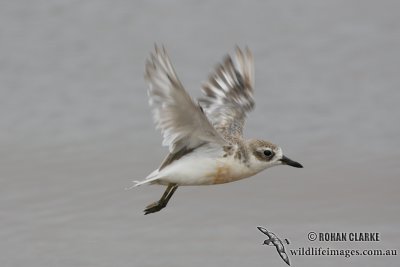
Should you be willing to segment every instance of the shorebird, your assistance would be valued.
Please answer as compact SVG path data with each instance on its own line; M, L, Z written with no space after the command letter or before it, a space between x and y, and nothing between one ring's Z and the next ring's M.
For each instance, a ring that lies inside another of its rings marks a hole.
M145 184L156 184L168 186L159 200L147 206L144 210L145 214L157 212L164 208L179 186L198 185L210 185L221 184L235 181L252 176L267 168L279 165L288 165L299 168L303 168L301 164L284 156L281 148L271 142L257 139L243 139L243 128L246 114L254 108L253 90L254 86L254 66L252 53L248 48L242 49L237 47L232 55L225 56L223 62L218 65L201 88L205 96L196 102L191 98L178 78L164 47L160 48L156 45L155 50L146 62L145 73L145 79L149 86L148 91L149 101L156 127L161 130L163 137L163 145L169 147L169 153L160 166L142 181L134 181L133 187Z

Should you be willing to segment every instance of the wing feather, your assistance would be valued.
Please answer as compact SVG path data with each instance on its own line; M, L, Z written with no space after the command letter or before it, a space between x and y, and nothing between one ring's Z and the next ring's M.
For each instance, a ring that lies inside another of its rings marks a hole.
M217 65L214 71L209 77L208 81L203 84L202 90L205 95L199 102L211 123L224 137L225 139L230 140L242 137L243 133L243 127L246 115L249 112L254 108L253 90L254 84L254 61L251 51L247 48L243 51L237 47L233 56L227 55L221 64Z
M157 128L161 129L163 137L163 145L168 146L171 154L181 153L179 151L188 151L206 143L212 143L222 145L226 143L222 137L214 128L209 121L199 105L195 104L179 80L164 47L161 49L156 46L155 51L146 62L145 78L149 85L148 93L149 97L149 103L151 107L155 123Z

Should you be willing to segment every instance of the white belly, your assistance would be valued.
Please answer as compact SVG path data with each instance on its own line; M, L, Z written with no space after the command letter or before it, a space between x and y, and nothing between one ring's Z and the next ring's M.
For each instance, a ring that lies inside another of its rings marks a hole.
M232 158L215 158L203 157L196 155L184 157L174 162L170 165L164 168L157 176L161 177L157 181L157 183L162 184L174 183L180 185L206 185L227 183L245 178L255 174L245 165L239 161Z

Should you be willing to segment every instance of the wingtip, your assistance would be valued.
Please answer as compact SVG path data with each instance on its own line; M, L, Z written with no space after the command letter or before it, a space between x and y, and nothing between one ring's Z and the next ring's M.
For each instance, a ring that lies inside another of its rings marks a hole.
M236 54L242 56L240 57L244 57L244 56L249 58L253 58L252 51L247 44L246 46L245 44L244 48L242 48L238 45L236 43L234 50Z
M154 43L154 50L157 54L158 49L159 51L158 44L157 43Z
M247 57L249 57L252 61L253 59L253 54L251 49L246 45L245 48L245 52Z
M263 227L259 226L257 226L257 229L264 233L267 232L269 231Z
M163 43L159 44L158 45L155 41L154 46L154 50L156 55L166 55L167 53L167 51L165 45Z

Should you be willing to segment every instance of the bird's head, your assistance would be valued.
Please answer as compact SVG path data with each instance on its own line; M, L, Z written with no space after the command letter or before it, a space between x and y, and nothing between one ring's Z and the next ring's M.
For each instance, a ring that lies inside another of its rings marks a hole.
M290 159L283 154L282 149L278 146L267 141L253 139L248 141L248 146L250 150L250 163L257 171L261 171L267 168L279 165L287 165L298 168L303 168L303 166L299 163Z
M263 245L273 245L271 239L266 239L265 241L264 239Z

